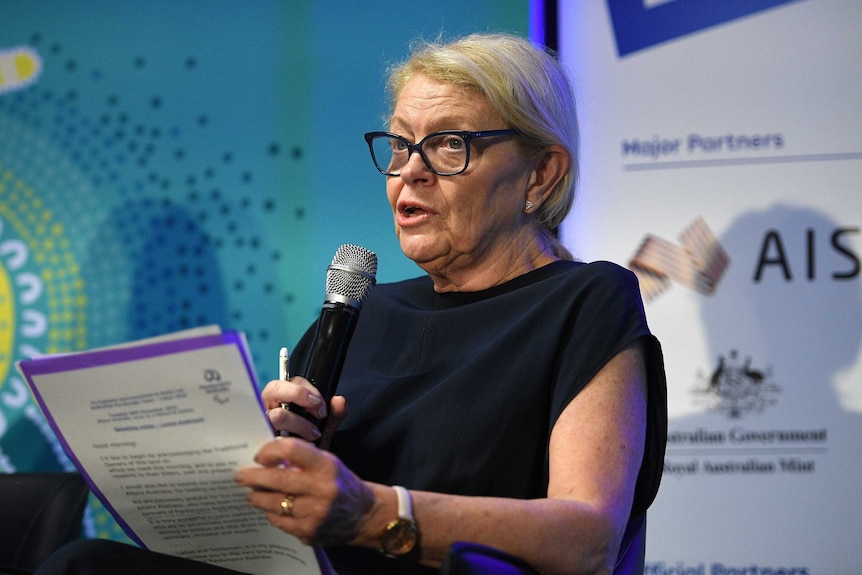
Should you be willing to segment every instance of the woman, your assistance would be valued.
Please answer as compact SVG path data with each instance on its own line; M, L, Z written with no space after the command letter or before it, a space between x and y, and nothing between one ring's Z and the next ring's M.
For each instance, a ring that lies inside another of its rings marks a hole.
M369 572L382 572L391 560L379 558L380 535L398 513L393 483L409 487L420 538L406 558L436 568L454 540L476 541L509 551L546 573L611 573L626 525L645 511L657 489L664 448L664 378L658 344L647 332L635 283L630 273L610 264L576 265L553 233L572 205L577 169L577 127L573 100L565 76L554 60L525 41L508 36L478 35L445 46L424 45L389 79L394 105L388 131L366 134L376 166L387 176L386 189L402 251L428 273L427 277L375 288L366 304L349 352L338 391L352 402L349 418L342 397L332 401L332 418L342 422L327 454L299 441L274 441L259 452L263 469L243 469L239 483L251 488L250 502L268 513L275 524L315 544L348 546L327 551L337 570L374 563ZM274 427L317 440L316 429L304 419L277 407L287 401L314 410L323 405L314 387L299 377L287 382L271 382L263 394ZM298 466L297 480L271 467L286 461ZM284 493L291 494L291 517L279 513Z
M339 573L434 573L454 541L479 542L519 556L543 573L612 573L628 525L639 527L659 485L666 429L665 384L659 346L647 328L634 275L610 263L576 264L553 233L572 205L577 174L578 135L573 96L563 72L554 59L521 39L503 35L474 35L448 45L424 44L389 78L393 105L388 131L365 135L375 164L386 176L386 190L401 248L427 273L421 278L375 287L363 308L342 373L338 395L327 407L317 389L302 377L268 383L262 395L274 428L299 437L279 438L261 447L254 466L238 471L236 481L249 489L248 499L277 526L324 549ZM281 404L298 405L329 420L324 432ZM297 347L295 357L302 366L312 332Z

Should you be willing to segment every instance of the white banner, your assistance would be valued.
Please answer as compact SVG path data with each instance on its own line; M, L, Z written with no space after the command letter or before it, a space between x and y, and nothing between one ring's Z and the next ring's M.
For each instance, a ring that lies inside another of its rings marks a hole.
M859 532L862 496L855 483L862 477L862 282L860 278L862 211L862 4L853 0L606 0L560 2L560 53L576 85L582 132L581 196L563 230L566 242L582 260L612 259L636 271L647 298L647 316L665 351L669 384L669 441L662 490L649 514L646 573L732 575L856 573L862 561Z

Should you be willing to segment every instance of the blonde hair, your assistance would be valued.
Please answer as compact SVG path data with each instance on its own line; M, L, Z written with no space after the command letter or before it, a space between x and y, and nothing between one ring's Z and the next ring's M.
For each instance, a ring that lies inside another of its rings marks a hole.
M507 125L519 131L517 139L526 154L539 154L549 146L558 145L566 149L570 157L569 169L541 206L537 216L543 233L558 258L574 259L557 237L556 231L569 212L574 202L578 174L579 133L574 94L564 71L554 57L522 38L505 34L473 34L449 43L423 41L414 45L410 58L390 71L387 87L393 105L407 82L420 73L438 81L477 91L485 96Z

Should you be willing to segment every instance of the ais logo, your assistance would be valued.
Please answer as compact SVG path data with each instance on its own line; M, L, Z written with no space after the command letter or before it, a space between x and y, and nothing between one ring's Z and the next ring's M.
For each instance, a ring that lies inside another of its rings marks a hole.
M668 41L778 6L800 0L607 0L620 57Z

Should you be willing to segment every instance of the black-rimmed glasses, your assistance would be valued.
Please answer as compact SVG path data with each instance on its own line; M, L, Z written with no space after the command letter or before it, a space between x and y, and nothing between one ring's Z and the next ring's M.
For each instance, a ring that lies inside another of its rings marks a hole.
M387 176L398 176L414 151L418 152L426 165L433 173L443 176L458 175L467 169L470 157L470 144L473 139L516 134L519 131L512 129L469 131L446 130L429 134L416 144L412 143L402 136L387 132L370 132L365 135L374 164L381 173Z

